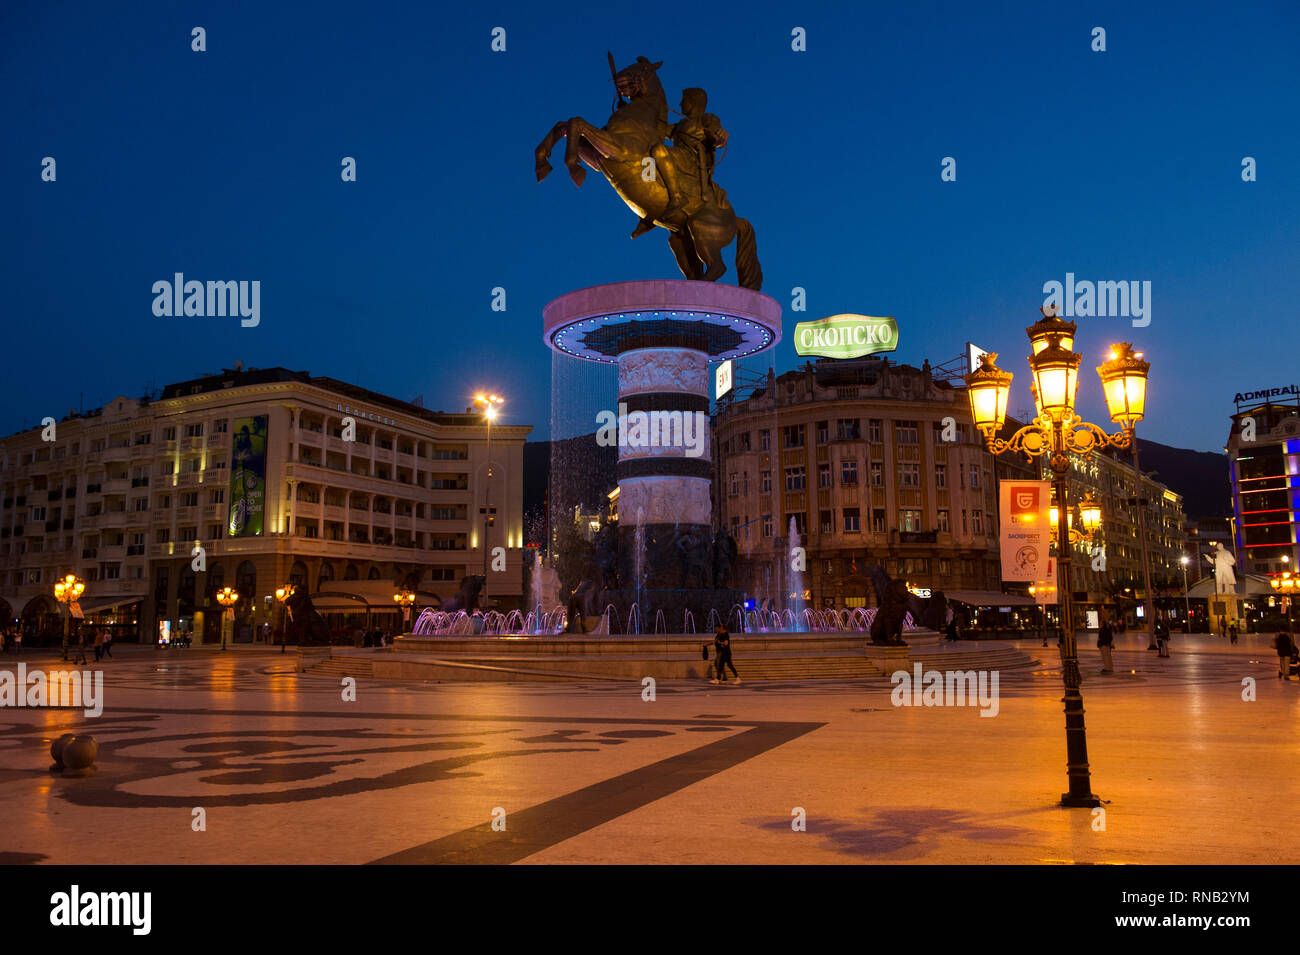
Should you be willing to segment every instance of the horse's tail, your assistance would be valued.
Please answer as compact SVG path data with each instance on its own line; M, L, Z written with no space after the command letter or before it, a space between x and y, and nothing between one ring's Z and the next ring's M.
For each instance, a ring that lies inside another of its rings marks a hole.
M757 291L761 289L763 275L757 254L755 233L748 219L737 217L737 241L736 262L739 284L743 287Z

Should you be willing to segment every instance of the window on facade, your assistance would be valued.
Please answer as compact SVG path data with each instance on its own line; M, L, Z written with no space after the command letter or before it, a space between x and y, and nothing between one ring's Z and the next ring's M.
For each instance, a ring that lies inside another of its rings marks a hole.
M973 464L969 466L969 487L977 490L980 486L980 470L978 465Z
M971 514L971 522L972 530L975 535L981 535L984 533L983 522L983 512L979 509L974 509Z
M805 425L795 425L782 427L783 443L784 448L796 448L805 446Z
M943 489L947 488L947 465L936 465L935 472L936 488Z
M806 489L806 468L803 467L785 468L785 489L788 491L800 491Z
M190 507L197 506L198 502L198 491L192 491L179 494L179 507Z
M819 525L821 533L826 534L832 533L833 529L833 524L832 511L828 510L821 510L819 513Z
M899 514L899 530L906 532L916 532L921 530L921 511L916 509L900 509Z
M787 516L786 526L787 530L790 522L789 519L793 519L795 527L795 532L801 536L807 535L807 522L806 513L802 512L793 512Z
M881 419L869 419L868 424L868 441L872 443L883 443L883 423Z
M829 421L820 421L816 423L816 440L818 444L825 444L829 439Z
M962 534L964 535L969 534L967 511L964 507L961 511L962 527Z
M769 470L760 471L760 493L770 494L772 490L772 472Z
M170 539L170 529L166 528L162 528L157 530L155 539L157 543L167 543Z
M163 428L162 435L164 441L174 441L176 438L176 428L173 426Z
M842 440L858 440L861 438L860 423L860 419L853 418L851 419L837 419L836 428L837 439Z
M895 423L895 439L897 444L904 445L914 445L919 443L918 428L917 422L913 420L900 420Z
M944 533L950 533L950 513L947 509L942 509L937 512L937 530Z
M858 508L843 508L843 528L845 533L856 533L860 532L860 512Z
M143 512L148 510L148 498L136 498L134 501L134 511L139 512Z
M858 472L857 461L855 460L843 460L841 463L841 484L847 486L856 486L858 483Z
M739 478L737 472L731 472L729 476L730 494L732 496L736 496L739 492Z
M886 521L885 510L882 508L876 508L872 510L872 532L878 534L884 534L886 531Z
M184 433L186 437L201 437L203 434L203 423L196 423L194 424L188 424L184 426Z
M769 538L773 536L773 520L772 515L768 514L762 516L762 533L765 538Z
M744 432L739 436L740 446L740 451L747 452L751 450L751 440L749 432Z
M904 462L899 465L900 486L907 488L916 488L920 486L919 464L915 462Z
M770 450L770 430L764 429L759 431L759 449L762 451Z
M820 464L818 468L818 484L819 488L830 488L832 485L832 479L831 466L828 464Z
M873 460L870 464L870 476L871 486L876 487L883 487L884 483L883 476L883 462Z

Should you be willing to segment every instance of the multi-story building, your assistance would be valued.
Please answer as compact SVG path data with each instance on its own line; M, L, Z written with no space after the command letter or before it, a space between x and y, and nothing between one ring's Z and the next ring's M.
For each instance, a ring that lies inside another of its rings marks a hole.
M487 467L488 428L481 414L436 412L326 377L276 368L233 370L168 386L149 398L119 397L100 408L0 440L0 609L8 620L27 618L29 629L58 619L51 584L67 572L87 581L80 608L89 618L152 635L161 621L195 629L196 638L219 639L221 613L212 596L225 585L239 590L234 637L249 640L276 616L271 594L284 583L337 594L343 608L392 612L393 585L419 590L422 603L436 603L456 591L463 576L482 572L485 544L491 551L490 597L500 607L518 606L522 590L522 445L531 427L496 424L491 429L491 468Z
M1293 401L1281 396L1277 401L1264 392L1239 396L1227 444L1234 515L1233 527L1239 571L1271 577L1300 570L1300 443L1300 390L1293 387L1270 390L1293 396Z
M1090 494L1101 504L1102 524L1094 540L1077 549L1071 568L1073 599L1079 611L1118 603L1132 623L1136 621L1136 602L1145 598L1138 507L1143 507L1150 571L1154 596L1176 587L1181 592L1187 525L1181 496L1143 472L1140 493L1129 453L1109 449L1084 455L1071 454L1070 496L1073 506ZM1051 479L1047 462L1042 462L1042 479Z
M1036 469L1008 455L995 461L972 424L966 392L932 376L928 363L919 369L876 356L855 360L820 360L778 377L770 371L765 386L720 403L714 429L716 523L734 536L741 557L736 584L755 596L780 598L794 586L785 569L792 525L807 553L802 597L815 607L865 606L874 603L865 571L877 562L915 588L976 593L993 596L1003 593L998 555L998 478L1036 476Z

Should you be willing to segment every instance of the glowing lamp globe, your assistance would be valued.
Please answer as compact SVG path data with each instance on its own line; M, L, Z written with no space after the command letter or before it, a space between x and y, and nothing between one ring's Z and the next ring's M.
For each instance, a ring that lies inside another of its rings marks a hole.
M1078 372L1081 356L1062 347L1057 336L1050 344L1029 358L1039 405L1043 413L1057 421L1068 419L1073 415Z
M980 368L964 376L974 423L983 434L995 433L1001 429L1005 420L1011 383L1013 375L997 368L995 361L997 354L992 352L982 355Z
M1146 387L1150 364L1143 360L1142 352L1134 353L1130 343L1119 343L1112 348L1109 360L1097 368L1104 390L1110 414L1113 421L1126 428L1130 428L1144 417Z
M1031 342L1032 352L1035 355L1050 346L1053 336L1057 338L1061 347L1067 351L1072 351L1077 324L1059 318L1044 309L1044 318L1025 330Z
M1102 514L1100 505L1089 493L1080 503L1081 520L1085 533L1091 536L1098 530L1101 524Z

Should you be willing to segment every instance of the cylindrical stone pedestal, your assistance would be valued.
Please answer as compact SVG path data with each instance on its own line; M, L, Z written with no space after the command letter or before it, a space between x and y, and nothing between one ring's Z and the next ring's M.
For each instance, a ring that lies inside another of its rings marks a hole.
M618 364L618 477L617 591L608 598L622 606L637 602L644 618L663 608L672 629L679 625L683 608L695 613L701 626L710 608L728 612L736 593L713 594L714 534L711 497L712 469L709 417L710 363L752 355L776 344L780 340L781 307L774 299L748 289L699 281L662 280L618 283L579 290L555 300L544 309L545 339L549 347L574 357Z

